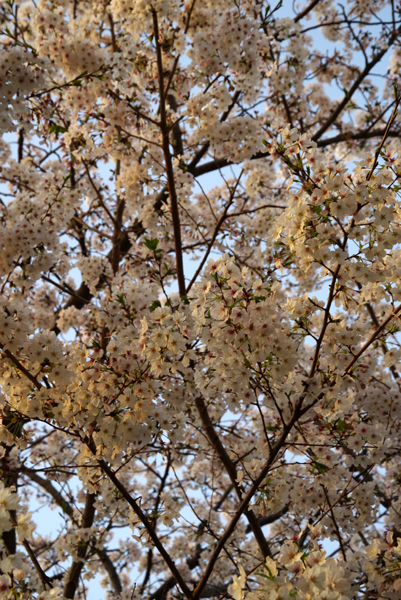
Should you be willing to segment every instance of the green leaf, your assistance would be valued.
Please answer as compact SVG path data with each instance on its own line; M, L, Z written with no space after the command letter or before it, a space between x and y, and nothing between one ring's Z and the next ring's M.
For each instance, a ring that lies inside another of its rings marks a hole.
M348 424L347 424L345 420L339 419L335 422L335 429L340 432L343 432L348 430L351 428L353 428Z
M322 463L316 462L318 461L313 461L312 464L312 468L316 470L319 474L323 474L327 472L330 468Z
M152 311L154 311L156 308L161 307L161 304L159 300L156 300L151 304L150 309Z
M259 573L259 575L263 577L272 581L274 581L275 578L272 572L268 566L266 565L264 565L264 568L267 569L268 573L269 573L268 575L265 573Z
M123 306L125 306L125 302L123 294L117 294L116 297L117 302L121 304Z
M53 124L49 129L49 134L55 133L58 138L59 133L64 133L68 131L69 130L59 125Z
M97 349L101 349L101 347L99 343L97 341L93 340L92 341L92 346Z
M157 239L145 239L144 244L148 249L154 252L155 252L159 243L159 240Z
M174 273L175 272L171 270L168 265L164 262L163 264L166 270L166 271L163 276L164 277L168 276L169 275L173 275Z
M74 81L76 81L86 76L88 73L89 72L85 71L83 72L74 79Z

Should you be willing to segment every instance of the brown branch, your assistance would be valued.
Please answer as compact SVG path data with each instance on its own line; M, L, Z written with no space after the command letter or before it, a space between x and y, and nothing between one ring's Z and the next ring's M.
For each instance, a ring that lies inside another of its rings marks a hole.
M365 305L371 318L372 322L376 329L379 328L380 325L373 307L368 301ZM401 391L401 383L400 376L397 370L393 364L389 369L392 374L395 381L400 391ZM387 354L388 350L385 345L381 345L381 347L383 354ZM362 285L357 281L356 283L359 290L362 290Z
M210 146L210 142L206 142L198 151L188 166L188 171L195 175L195 168L200 161L207 152ZM236 91L233 96L232 101L230 105L227 109L222 115L219 122L224 122L228 117L232 109L237 102L241 94L241 91ZM231 160L228 164L233 164ZM225 160L224 158L219 160Z
M69 502L67 502L60 492L56 489L50 480L43 478L37 474L34 470L30 469L23 469L23 473L27 475L30 479L44 489L54 499L57 504L67 515L73 519L73 515L74 511L73 508Z
M53 587L51 579L48 577L41 567L39 562L34 553L28 541L25 538L22 543L34 566L45 589L47 584L51 588Z
M4 349L4 345L0 343L0 348L13 364L33 383L35 387L39 390L43 387L36 377L29 372L29 370L24 367L20 362L8 349Z
M365 140L377 137L382 137L387 129L373 129L371 130L362 131L351 133L353 132L348 132L337 135L329 138L325 138L317 141L317 147L322 148L326 147L326 146L343 142L362 140ZM400 137L400 132L398 131L388 133L388 137Z
M110 27L111 38L112 42L112 46L113 52L120 52L119 47L118 49L115 33L114 26L114 22L111 14L107 13L109 23Z
M105 203L99 190L95 184L91 175L90 172L88 165L84 159L82 159L82 164L83 164L88 177L90 183L98 199L99 203L106 213L114 225L115 226L116 225L115 220L113 216L108 208Z
M158 74L160 103L160 122L163 144L162 143L166 169L168 190L170 197L174 236L177 275L178 281L179 293L181 297L186 296L186 291L183 262L180 221L177 195L176 192L174 174L169 144L169 127L167 123L165 100L164 81L162 57L161 46L159 40L159 32L157 15L156 11L152 9L154 36L156 48Z
M31 480L43 488L55 501L60 508L75 522L74 515L74 510L72 506L55 487L50 480L41 477L33 469L25 469L24 472ZM103 566L108 574L111 583L115 593L120 594L122 590L121 582L115 567L113 563L108 555L106 550L97 548L96 552Z
M120 578L113 563L105 549L101 549L97 548L96 552L101 562L109 577L112 586L114 591L118 595L120 595L122 591L122 586Z
M83 221L79 218L75 216L71 218L73 219L72 220L78 223L83 227L91 231L96 233L100 236L108 239L110 240L114 239L110 235L93 227L90 226Z
M177 68L180 56L180 54L178 54L175 59L170 73L169 76L165 90L165 91L166 96L168 92ZM184 32L186 35L188 31L193 10L196 0L192 0L191 6L187 12Z
M365 351L375 340L379 334L401 309L401 304L399 307L393 311L380 326L372 309L370 313L373 318L374 325L376 326L376 330L365 344L355 356L352 359L348 364L343 374L344 377L348 371ZM401 99L401 95L397 96L393 111L387 125L381 141L376 151L373 164L367 176L366 180L369 181L373 175L375 167L376 167L381 150L389 134L392 125L397 115L397 109Z
M170 556L165 549L150 522L134 498L130 494L122 483L118 479L113 471L102 458L98 462L100 467L106 474L114 484L131 507L147 531L152 541L166 563L174 578L186 597L190 599L192 595L190 590L178 570ZM90 446L91 451L96 455L96 450Z
M397 115L397 111L399 104L401 100L401 96L397 96L396 100L392 114L389 120L381 141L375 153L373 164L367 176L366 180L369 181L373 175L375 169L382 149L385 142L389 133L391 127Z
M23 156L24 134L24 129L22 128L19 129L18 142L18 163L22 162Z
M150 595L149 600L162 600L166 595L176 584L176 579L172 576L167 578L162 585L160 585L158 589ZM203 550L203 548L199 545L198 545L193 556L187 559L186 563L190 570L192 570L199 566L199 559Z
M198 266L186 290L186 295L188 294L192 286L195 282L205 263L212 249L214 243L221 228L221 227L228 216L227 213L234 199L235 192L238 186L243 170L241 172L238 178L234 187L231 191L229 200L228 200L224 209L223 214L217 223L211 239L208 245L202 260Z
M296 23L298 22L304 17L318 4L320 0L312 0L308 6L294 18L294 22Z
M93 296L85 282L82 282L76 293L72 294L65 304L63 309L73 306L78 309L80 309L90 302ZM123 230L120 236L120 251L121 255L125 255L131 247L131 242L129 238L129 234L127 230ZM105 276L101 274L97 286L98 289L103 286L106 280ZM60 329L55 324L51 330L56 332L56 334L60 333ZM111 262L112 250L107 254L107 259ZM59 310L56 314L56 317L59 313ZM66 293L70 293L67 290Z
M167 479L170 467L171 462L170 456L168 456L167 463L158 491L154 508L153 512L154 512L155 517L153 522L153 526L156 532L157 516L161 498L161 494L165 486ZM148 552L147 565L145 574L143 582L141 586L140 591L141 597L143 594L146 586L149 580L151 572L152 567L153 551L151 547Z
M184 151L182 137L182 133L178 122L176 125L172 126L171 131L174 154L175 157L184 155ZM176 99L173 93L167 94L167 99L173 111L177 112L178 107Z
M395 310L391 312L391 313L374 332L369 339L359 351L351 360L346 367L344 371L343 376L345 376L355 363L362 355L371 344L376 340L378 336L385 328L392 319L397 316L401 309L401 303Z
M269 515L262 516L258 519L260 527L267 525L267 524L271 524L278 520L288 512L289 508L289 504L286 504L278 511ZM250 527L248 526L246 530L247 534L251 531Z
M153 594L150 595L149 600L162 600L165 596L176 584L174 577L170 576ZM192 570L199 566L199 559L203 549L200 544L198 544L194 553L191 557L186 560L186 563L190 570ZM226 499L234 488L233 484L230 484L217 502L213 505L212 510L216 511L220 509ZM204 531L206 527L206 521L202 521L198 528L198 535L201 535Z
M374 57L366 66L354 82L349 91L345 94L343 99L327 120L311 138L313 141L317 141L335 122L337 118L350 101L353 95L358 89L363 80L365 79L372 69L384 56L396 38L395 32L389 37L388 46L377 53Z
M333 301L335 293L335 285L340 271L341 265L338 265L333 275L329 290L329 294L326 306L324 310L324 315L322 328L317 342L310 371L309 377L311 378L314 374L318 361L320 350L329 321L330 317L330 311L331 305ZM346 240L343 245L345 247Z
M224 466L228 474L240 501L244 494L244 489L237 483L237 470L216 432L207 409L204 399L198 396L195 400L195 404L198 410L201 420L210 443ZM257 542L262 553L263 557L271 556L271 551L257 518L253 510L245 508L243 512L247 519Z
M37 92L35 92L27 96L26 99L28 100L32 98L36 98L51 92L55 90L60 90L66 87L73 85L77 82L85 80L89 80L91 77L96 75L100 71L105 74L107 68L102 66L89 74L81 75L63 84L57 84L50 88Z
M70 289L64 286L44 275L42 275L42 279L47 282L51 284L62 292L70 296L75 299L78 303L83 305L87 304L88 300L87 299L80 296L75 293Z
M115 225L114 229L113 238L113 245L111 255L111 264L114 275L118 272L121 255L121 246L120 241L123 221L123 217L125 206L125 201L119 194L117 197L117 205L114 220ZM120 171L120 160L118 159L116 163L116 179L117 181Z
M386 129L376 129L369 131L362 131L353 133L349 132L339 134L330 138L326 138L316 141L317 147L322 148L334 144L342 142L361 140L365 140L377 137L382 137ZM225 158L219 158L208 162L198 166L190 164L187 169L194 177L198 177L202 175L207 174L234 164L234 162ZM259 151L252 156L249 160L258 160L267 157L266 151ZM400 132L396 131L390 133L388 137L400 137Z
M227 541L231 536L239 520L248 506L253 497L266 477L273 463L286 441L288 435L294 424L309 408L309 405L302 410L302 404L304 400L304 394L302 394L296 404L289 422L284 424L282 433L270 452L267 461L257 477L252 484L247 494L243 499L234 516L216 545L203 575L192 595L192 600L196 600L200 597L201 593L213 571L216 562Z
M334 511L334 509L330 502L327 490L325 486L322 486L324 491L327 503L330 508L329 509L330 513L336 532L337 536L340 546L344 561L347 561L346 555L342 539L341 533L338 526L335 516Z
M77 552L78 560L74 560L69 571L65 581L63 596L69 599L73 599L77 589L81 572L84 566L84 560L86 556L89 543L82 540ZM95 503L96 495L91 493L87 493L86 502L81 524L81 528L87 529L91 527L93 523L95 515Z

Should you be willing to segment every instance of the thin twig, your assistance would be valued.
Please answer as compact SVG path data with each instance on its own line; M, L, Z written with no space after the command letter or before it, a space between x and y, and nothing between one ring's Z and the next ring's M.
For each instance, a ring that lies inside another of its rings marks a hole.
M391 127L397 115L397 110L401 100L401 95L398 95L396 100L392 114L389 120L382 139L377 149L376 150L373 164L367 176L366 180L369 181L373 174L377 164L381 151L389 133Z
M192 595L190 590L181 575L170 556L165 549L154 529L150 522L138 504L125 487L118 479L113 471L102 458L98 462L100 467L107 475L134 511L147 531L152 541L166 563L174 578L186 597L190 600ZM92 452L96 455L96 450L91 447Z

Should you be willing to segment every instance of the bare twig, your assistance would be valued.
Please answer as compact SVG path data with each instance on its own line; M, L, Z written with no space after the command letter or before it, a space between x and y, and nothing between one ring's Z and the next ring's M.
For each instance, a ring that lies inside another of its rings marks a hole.
M166 563L174 578L186 597L190 600L192 595L190 590L178 570L170 556L165 549L150 522L138 504L125 487L118 479L113 471L102 458L98 462L100 467L107 475L134 511L147 531L152 541ZM91 448L92 452L96 453L95 449Z
M303 18L318 4L320 0L312 0L310 3L304 10L297 14L298 15L294 18L294 22L298 22Z
M84 560L86 556L88 547L88 542L84 542L80 544L77 552L78 560L74 560L71 566L65 581L63 596L69 599L73 599L78 586L81 573L84 566ZM81 525L82 528L86 529L92 526L95 514L95 505L96 494L88 493L86 498L86 502Z
M195 403L210 443L216 452L224 466L237 494L239 500L241 500L244 494L244 489L237 483L237 471L227 452L215 430L206 406L204 399L201 397L196 397ZM258 520L255 514L252 510L245 508L243 512L247 519L263 556L271 556L271 551L268 543L264 535Z
M369 181L373 175L375 169L382 149L385 142L389 133L391 127L397 115L397 111L401 100L401 95L397 96L393 111L383 135L383 137L375 153L373 164L366 178L367 181Z

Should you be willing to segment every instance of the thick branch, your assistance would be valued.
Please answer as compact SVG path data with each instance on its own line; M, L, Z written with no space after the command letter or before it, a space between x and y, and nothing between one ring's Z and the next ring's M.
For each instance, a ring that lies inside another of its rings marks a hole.
M303 394L297 402L294 408L292 416L288 423L285 424L282 432L276 443L271 450L268 458L263 468L251 486L248 492L242 501L234 516L216 545L205 571L192 596L192 600L197 600L201 595L202 591L205 586L224 547L231 536L239 520L244 513L253 497L268 474L271 467L280 451L283 447L290 432L294 424L302 415L307 409L302 409L302 405L304 398Z
M176 192L174 174L169 144L169 127L167 123L165 100L164 81L162 55L159 39L159 34L157 14L153 8L152 12L157 60L159 88L160 102L160 123L163 141L163 151L166 169L168 187L171 205L171 211L173 223L177 274L179 291L180 297L185 296L186 292L182 252L180 221L177 196Z
M283 508L276 512L269 515L261 516L258 520L261 527L266 525L271 524L278 520L288 512L289 508L289 504L285 504ZM246 530L247 534L251 531L250 527L248 526Z
M172 128L171 132L174 151L174 157L183 156L184 152L182 137L182 133L178 123ZM176 99L174 94L170 93L167 95L167 99L172 110L177 113L178 108Z
M174 562L168 554L148 519L140 507L124 486L118 479L113 471L102 458L98 461L100 467L107 475L131 507L144 526L148 533L150 538L168 566L175 580L187 598L190 599L192 594L178 570Z
M369 63L367 63L365 67L346 94L344 95L343 99L327 120L313 136L311 140L316 141L335 123L337 118L341 113L350 101L353 95L359 88L361 84L374 67L384 56L396 38L396 36L393 32L388 42L388 46L383 49L375 55Z
M122 585L114 564L107 553L105 549L97 549L97 554L101 562L109 577L112 586L114 591L117 595L121 594L122 590Z
M72 506L55 487L50 480L41 477L34 471L27 468L24 472L31 480L41 486L54 499L57 504L70 518L74 520L74 510ZM116 594L120 594L122 590L121 582L115 567L105 549L97 549L97 554L101 562L109 577L112 586Z
M66 577L64 590L63 594L65 598L72 599L74 598L79 582L80 575L83 567L89 543L82 541L77 553L78 557L78 560L74 560ZM93 523L95 514L95 502L96 494L87 493L86 503L81 524L82 528L86 529L91 527Z
M298 22L303 18L318 4L320 0L312 0L308 6L294 18L294 22Z
M32 382L35 388L39 390L43 387L36 377L31 374L28 369L25 368L21 363L8 349L4 349L4 345L0 343L0 348L13 364Z
M66 501L62 494L56 489L50 480L43 478L37 474L34 470L29 469L25 469L24 472L30 479L45 490L55 501L58 506L72 519L74 511L70 503Z
M174 577L169 577L149 598L149 600L162 600L165 596L176 584ZM187 559L186 563L190 570L192 570L199 566L199 559L203 549L200 544L198 544L192 557ZM230 484L217 502L213 506L212 510L216 511L220 509L224 502L231 492L234 486ZM204 532L206 525L206 521L203 521L199 526L198 531L198 535L200 535ZM204 597L202 593L202 597Z
M47 576L41 567L39 562L28 541L25 538L22 543L35 568L44 587L46 590L46 586L53 587L51 579Z
M321 148L342 142L357 140L365 140L377 137L382 137L386 129L375 129L370 131L348 132L328 138L321 139L316 141L317 147ZM234 164L233 161L222 157L214 160L209 161L193 168L188 167L188 171L192 173L194 177L198 177L207 174ZM259 151L252 156L250 160L259 160L268 156L265 151ZM389 133L388 137L400 137L400 131L394 131Z
M240 501L244 494L244 490L237 482L237 471L226 450L217 434L209 415L206 405L202 397L195 398L195 403L208 438L213 448L219 457L225 468L228 474ZM253 511L246 508L243 512L249 523L251 529L262 553L263 557L271 556L271 552L267 541L256 516Z
M155 503L154 512L155 517L153 524L156 532L157 518L158 512L161 499L161 493L163 492L167 479L170 467L170 456L168 456L167 464L158 491ZM148 554L147 566L143 582L141 586L140 591L142 596L150 577L151 573L153 558L153 551L150 547Z
M359 351L358 353L354 355L351 361L349 362L344 371L343 375L344 377L357 361L364 353L371 344L376 340L378 336L385 328L389 324L392 319L398 315L401 309L401 303L395 310L391 312L389 316L383 321L381 325L379 325L369 339Z

